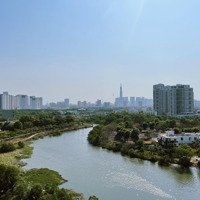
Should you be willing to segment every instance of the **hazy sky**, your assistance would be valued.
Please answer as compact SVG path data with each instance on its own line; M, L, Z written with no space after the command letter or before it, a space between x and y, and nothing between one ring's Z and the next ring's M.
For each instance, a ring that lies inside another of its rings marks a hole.
M124 96L139 96L152 97L152 85L157 83L172 84L180 83L189 84L194 88L196 98L200 98L200 0L194 0L0 0L0 92L7 91L13 94L24 93L30 95L43 96L45 101L59 101L67 97L74 102L80 99L94 101L98 98L111 101L118 95L120 82L123 84Z

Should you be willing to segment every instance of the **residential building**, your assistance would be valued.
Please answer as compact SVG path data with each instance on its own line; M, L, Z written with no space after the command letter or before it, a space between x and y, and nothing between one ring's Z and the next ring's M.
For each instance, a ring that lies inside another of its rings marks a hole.
M158 138L159 143L162 145L175 145L177 146L181 144L191 144L197 141L198 140L200 140L200 133L187 133L177 134L177 135L173 132L175 131L166 131L165 134L161 134Z
M194 100L194 108L196 109L200 109L200 100Z
M28 109L29 107L29 99L27 95L17 95L16 98L16 105L17 109Z
M102 101L98 99L95 104L96 107L101 107L102 105Z
M166 86L163 84L158 84L153 86L153 106L158 115L166 115L173 116L189 114L193 113L194 109L194 97L193 88L192 88L188 85L183 85L179 84L174 86Z
M42 97L40 97L30 96L30 109L41 109L43 105L43 101Z
M16 97L12 95L8 95L10 94L7 92L2 92L4 93L0 95L0 99L1 107L2 110L9 110L16 109Z
M135 98L136 97L130 97L130 107L135 107L136 102L134 101L136 101Z
M69 99L64 99L64 106L65 108L69 108L70 106L70 104Z

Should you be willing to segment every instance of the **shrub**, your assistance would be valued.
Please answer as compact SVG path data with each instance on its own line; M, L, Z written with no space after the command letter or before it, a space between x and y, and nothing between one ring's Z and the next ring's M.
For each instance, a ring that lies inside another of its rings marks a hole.
M90 196L88 200L97 200L99 199L95 196Z
M22 123L19 121L18 121L14 123L13 128L16 129L22 129L23 127Z
M0 152L3 153L10 152L15 150L15 148L14 144L9 142L9 143L4 142L4 144L3 142L0 146Z
M169 166L170 164L170 160L166 155L165 157L161 157L158 162L159 165L164 166Z
M25 147L25 143L21 141L19 141L18 144L19 148L24 148Z
M190 158L185 156L184 156L180 158L178 164L184 167L189 167L193 164L190 162Z
M139 138L139 133L140 133L139 129L134 127L133 130L132 130L130 135L133 141L137 141Z
M8 190L12 190L17 181L18 173L19 175L19 170L17 168L3 165L0 165L0 173L1 171L0 176L0 198L1 196L1 195L5 194Z

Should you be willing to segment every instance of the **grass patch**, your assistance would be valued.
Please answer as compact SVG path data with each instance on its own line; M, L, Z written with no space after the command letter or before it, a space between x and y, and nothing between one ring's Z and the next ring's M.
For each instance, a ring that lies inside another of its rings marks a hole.
M20 157L20 159L26 159L31 157L33 151L33 147L27 146L26 147L22 149L22 153Z
M24 180L32 185L39 185L43 186L48 185L58 186L65 182L67 182L67 180L63 179L61 175L57 172L52 170L50 170L46 168L42 168L40 169L32 169L24 173L23 178Z
M32 154L33 148L29 146L32 143L30 142L26 142L26 144L24 148L19 149L19 148L11 152L4 153L0 153L0 164L3 164L9 166L7 165L12 166L21 167L25 165L24 163L19 160L23 159L30 158Z
M20 159L16 159L21 155L22 151L22 149L18 149L12 152L4 153L2 153L0 155L0 164L8 165L10 166L14 166L18 167L22 165L21 164L19 160Z

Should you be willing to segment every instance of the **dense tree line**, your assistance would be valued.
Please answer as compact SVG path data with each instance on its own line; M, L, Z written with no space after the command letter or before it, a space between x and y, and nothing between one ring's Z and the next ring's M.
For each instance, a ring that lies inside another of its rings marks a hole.
M40 131L48 131L59 130L69 128L74 128L78 127L84 123L84 121L80 118L79 118L68 112L50 111L43 111L31 112L25 111L27 112L22 112L15 121L8 121L0 122L0 129L2 130L0 133L0 139L8 138L28 133Z
M120 152L124 155L128 155L133 158L139 158L147 160L154 162L158 161L160 165L168 165L171 163L176 163L181 165L185 167L191 166L190 160L192 156L196 155L200 155L200 142L198 141L192 145L168 146L162 146L158 143L150 143L152 144L145 143L145 139L149 140L148 139L154 136L156 132L164 131L174 129L176 134L177 134L183 131L192 132L199 132L200 120L199 118L189 119L178 119L166 117L167 116L161 117L155 116L142 113L136 113L119 112L115 113L110 113L107 115L93 116L92 120L96 123L100 123L88 134L88 140L91 144L112 150L116 152Z
M149 114L146 114L142 112L141 113L119 112L110 112L106 114L106 113L89 116L86 119L87 121L92 122L96 124L107 125L114 122L118 124L122 123L125 124L126 129L127 128L131 128L136 127L140 130L145 130L150 129L148 130L165 131L170 129L174 129L176 133L185 132L196 132L200 131L200 118L196 117L197 118L176 118L165 116L157 116Z

